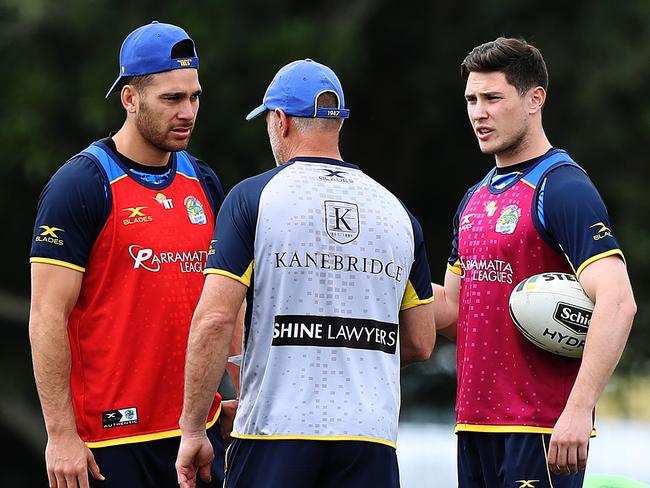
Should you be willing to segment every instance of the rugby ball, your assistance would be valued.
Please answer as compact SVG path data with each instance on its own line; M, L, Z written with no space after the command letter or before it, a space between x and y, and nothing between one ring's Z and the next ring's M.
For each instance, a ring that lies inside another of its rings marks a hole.
M513 289L509 301L510 315L515 325L522 335L542 349L561 356L572 358L580 358L583 352L586 336L594 306L574 275L556 272L548 272L532 276L521 282Z

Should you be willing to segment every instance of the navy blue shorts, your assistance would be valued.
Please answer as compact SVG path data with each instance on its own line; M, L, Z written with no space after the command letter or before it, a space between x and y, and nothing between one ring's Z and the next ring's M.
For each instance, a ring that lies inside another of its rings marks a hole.
M90 486L98 488L178 488L178 484L175 463L178 452L180 437L171 438L139 443L111 446L91 449L101 472L106 477L105 481L95 480L89 472ZM215 458L212 468L212 482L208 484L199 480L197 487L206 487L221 488L224 477L224 461L225 449L223 441L219 433L219 424L217 423L206 432L214 448Z
M234 439L228 449L226 456L226 488L360 488L364 487L383 488L399 488L399 474L395 448L373 442L353 441L283 440L264 440Z
M547 453L550 440L550 434L458 432L458 488L582 488L585 473L584 469L573 475L555 475L550 472L547 465Z

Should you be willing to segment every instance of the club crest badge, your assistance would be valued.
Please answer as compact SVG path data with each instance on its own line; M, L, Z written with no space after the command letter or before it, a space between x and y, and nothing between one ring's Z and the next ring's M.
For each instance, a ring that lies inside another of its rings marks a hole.
M187 196L184 200L184 204L187 210L189 220L194 224L203 225L207 223L207 218L202 204L196 197L192 196Z
M498 219L495 227L495 231L502 234L512 234L516 227L519 219L521 215L521 210L515 205L510 205L503 209Z
M359 210L356 204L347 202L326 200L324 203L325 207L325 223L326 231L330 238L340 244L346 244L356 239L359 234Z

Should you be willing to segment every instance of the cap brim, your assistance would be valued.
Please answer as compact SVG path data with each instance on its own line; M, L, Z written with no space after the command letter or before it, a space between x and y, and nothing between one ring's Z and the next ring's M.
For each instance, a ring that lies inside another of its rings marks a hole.
M267 110L267 109L263 104L253 110L246 116L246 120L249 121L258 116Z
M120 89L121 89L121 86L122 76L118 76L118 77L109 90L104 98L108 98L111 94Z

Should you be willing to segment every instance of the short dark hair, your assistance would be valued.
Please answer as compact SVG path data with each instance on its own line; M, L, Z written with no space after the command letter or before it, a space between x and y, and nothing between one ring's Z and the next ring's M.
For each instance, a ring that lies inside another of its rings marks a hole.
M140 92L144 92L147 86L152 83L154 74L146 74L148 75L135 76L127 77L125 78L122 86L131 85L136 88L136 90Z
M546 90L548 86L548 74L546 64L540 51L534 46L528 43L523 39L500 37L492 41L474 47L461 64L461 76L466 82L471 72L504 72L507 81L517 89L521 96L533 87L540 86Z

